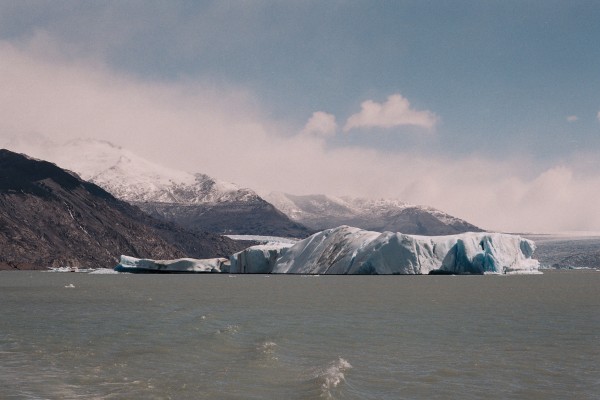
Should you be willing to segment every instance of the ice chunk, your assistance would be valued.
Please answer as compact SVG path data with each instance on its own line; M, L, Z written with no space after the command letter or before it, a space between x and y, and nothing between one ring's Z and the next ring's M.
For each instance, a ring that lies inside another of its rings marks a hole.
M120 261L115 270L119 272L161 272L165 273L190 272L227 272L229 268L229 260L225 258L199 259L185 258L173 260L162 260L140 259L128 256L122 255Z

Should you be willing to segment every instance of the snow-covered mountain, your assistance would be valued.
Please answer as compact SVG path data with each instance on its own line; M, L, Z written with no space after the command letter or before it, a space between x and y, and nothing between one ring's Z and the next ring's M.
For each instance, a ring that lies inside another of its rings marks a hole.
M152 162L128 150L105 141L80 139L57 145L46 139L36 138L25 143L13 140L10 144L15 150L26 151L34 156L51 161L80 175L83 179L93 182L120 199L136 205L153 216L171 221L189 229L219 233L273 235L280 236L305 237L310 233L306 228L293 221L250 189L241 188L234 184L216 180L204 174L194 174L169 168Z
M332 228L342 225L349 225L368 230L400 232L408 234L433 235L444 235L460 233L471 231L481 231L481 229L465 221L430 207L412 205L395 199L383 199L375 200L362 198L342 197L336 197L324 195L309 195L299 196L274 191L265 198L294 220L312 229L319 230Z
M215 180L204 174L194 174L166 167L152 162L128 150L105 141L79 139L45 149L52 161L79 174L83 179L88 180L102 187L120 199L130 202L153 202L187 204L199 204L238 201L253 201L259 196L251 190L241 188L234 184Z

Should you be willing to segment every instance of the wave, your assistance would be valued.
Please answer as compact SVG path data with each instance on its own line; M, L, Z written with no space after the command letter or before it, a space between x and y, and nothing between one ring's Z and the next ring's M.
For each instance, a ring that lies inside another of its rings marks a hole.
M340 357L338 360L331 362L324 368L317 370L314 377L315 381L319 383L321 390L321 397L328 398L333 398L333 394L332 391L338 387L341 383L345 382L345 372L353 368L351 364L346 360Z
M239 325L229 324L231 325L227 325L225 328L221 329L217 329L216 334L228 334L233 335L238 333L240 328Z
M277 346L276 342L270 341L266 341L261 343L257 346L257 350L265 354L270 354L274 353Z

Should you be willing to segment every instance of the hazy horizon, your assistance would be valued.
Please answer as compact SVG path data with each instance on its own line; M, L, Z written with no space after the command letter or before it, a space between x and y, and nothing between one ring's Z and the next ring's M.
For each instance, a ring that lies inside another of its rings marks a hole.
M100 2L96 3L8 1L0 4L0 134L2 141L39 134L57 142L79 138L106 139L157 163L190 172L199 172L260 191L394 198L435 207L486 229L519 232L600 231L600 213L596 204L600 191L600 52L596 42L600 34L600 4L585 1L397 2L170 2Z

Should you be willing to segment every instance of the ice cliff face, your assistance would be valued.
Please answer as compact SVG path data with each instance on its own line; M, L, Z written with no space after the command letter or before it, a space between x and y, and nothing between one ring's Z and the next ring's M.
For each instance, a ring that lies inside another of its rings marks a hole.
M293 220L313 229L318 230L328 229L343 225L355 226L364 229L383 232L384 231L401 232L409 234L430 235L446 235L466 232L481 231L481 229L465 221L430 207L412 205L395 199L370 199L346 197L336 197L324 195L312 195L298 196L274 191L265 198L286 214Z
M235 254L230 257L230 273L261 273L266 274L272 272L276 266L278 261L287 251L293 245L288 243L279 243L275 244L270 244L253 246Z
M539 265L538 261L531 258L535 247L534 243L518 236L496 233L468 233L456 235L435 237L415 236L389 232L379 233L346 226L320 232L294 245L277 262L272 273L325 274L427 274L435 271L462 274L536 272Z

